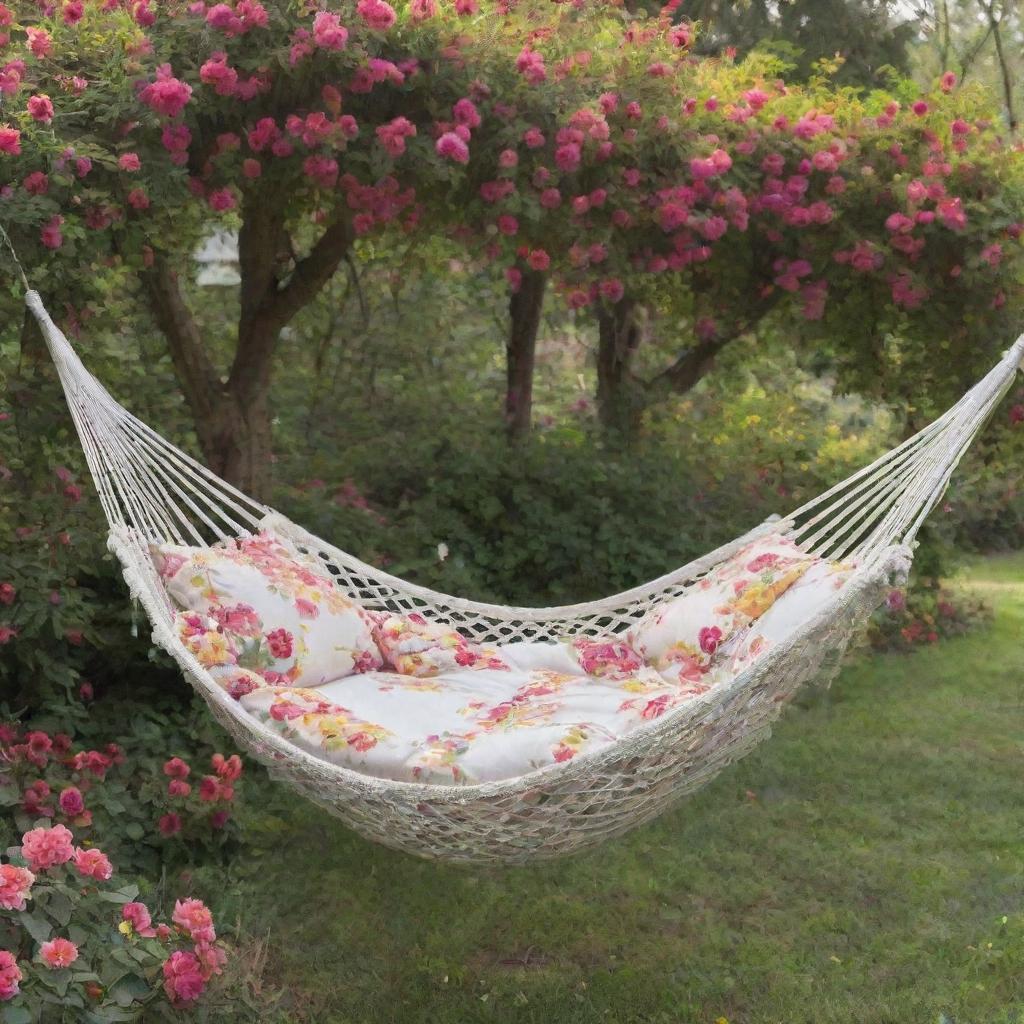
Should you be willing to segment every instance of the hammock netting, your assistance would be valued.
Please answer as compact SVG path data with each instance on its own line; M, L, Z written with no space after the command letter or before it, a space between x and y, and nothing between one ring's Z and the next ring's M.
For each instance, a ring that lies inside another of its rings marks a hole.
M54 361L110 527L109 546L121 562L128 587L152 621L154 642L173 657L222 725L277 777L368 838L421 856L459 862L523 862L581 851L648 820L701 786L767 736L789 698L806 681L832 678L850 641L891 587L907 579L917 530L943 493L960 458L1011 384L1024 352L1024 337L951 409L913 437L785 518L774 517L738 539L651 582L597 601L542 609L478 603L427 589L383 572L320 539L226 483L122 407L86 369L33 290L25 300L38 321ZM308 754L254 717L229 696L183 645L172 627L175 610L155 570L148 546L167 542L201 546L267 529L288 540L331 575L345 593L369 608L419 613L455 626L473 641L496 643L624 632L661 601L679 595L758 534L784 532L813 555L857 562L852 578L799 629L729 681L678 707L610 746L503 781L461 786L401 782L369 776Z

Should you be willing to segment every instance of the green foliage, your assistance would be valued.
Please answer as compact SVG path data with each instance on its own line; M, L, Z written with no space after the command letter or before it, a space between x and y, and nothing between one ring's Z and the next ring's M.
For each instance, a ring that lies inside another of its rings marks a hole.
M946 531L958 545L972 551L1017 550L1024 544L1024 489L1020 486L1024 461L1024 388L1016 388L1008 397L1001 409L996 412L992 422L962 464L941 507L941 521L947 521Z
M50 705L38 711L21 730L60 738L40 764L8 745L0 782L9 812L0 821L0 845L10 845L45 808L53 820L72 828L84 841L100 843L121 871L130 877L154 879L163 871L204 863L226 864L239 850L240 837L233 812L242 784L210 785L217 781L215 754L223 758L223 739L205 709L193 704L188 688L176 673L166 672L165 689L143 684L144 700L131 695L130 676L106 692L106 700ZM174 795L168 790L172 778L164 767L173 757L184 761L187 771L181 778L190 791ZM85 810L66 814L58 798L68 787L80 791Z
M293 485L280 487L275 503L291 517L374 563L443 591L526 604L576 602L637 585L713 548L775 513L787 512L884 450L892 423L886 412L855 399L835 400L828 386L802 371L783 346L769 345L758 357L752 345L738 345L717 374L685 400L665 405L642 440L626 451L607 446L596 428L591 405L562 367L577 343L571 323L551 324L552 348L542 361L537 399L542 425L530 443L509 450L486 388L497 387L491 354L462 318L463 285L458 280L428 296L413 286L400 307L375 306L361 336L347 335L335 372L342 384L310 419L299 399L310 355L296 337L288 343L280 408L282 434L295 437L300 423L309 433L285 463ZM440 330L422 346L421 322L438 317ZM450 371L459 344L463 372ZM373 367L363 362L362 353L373 352Z
M812 75L818 62L833 60L837 66L837 80L843 84L876 87L884 83L884 68L891 67L906 75L909 68L907 47L917 27L897 4L882 0L788 0L782 4L761 0L700 0L685 7L687 15L699 20L706 28L698 43L701 53L719 53L727 47L735 47L743 54L756 49L780 55L792 66L788 77L804 81Z

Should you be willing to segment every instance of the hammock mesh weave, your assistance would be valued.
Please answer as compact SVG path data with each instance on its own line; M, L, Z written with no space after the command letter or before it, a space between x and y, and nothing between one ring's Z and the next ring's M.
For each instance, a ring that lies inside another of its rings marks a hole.
M893 584L905 581L918 528L943 493L960 458L1010 385L1024 353L1024 337L950 410L915 436L785 518L773 518L742 537L650 583L598 601L544 609L482 604L438 593L382 572L316 537L227 484L122 407L85 368L33 290L25 299L40 325L53 358L110 527L109 545L123 566L126 582L152 622L154 642L173 657L224 727L273 774L368 838L422 856L460 862L522 862L580 851L642 823L701 786L767 736L788 699L807 680L832 677L849 642ZM625 631L660 601L680 594L752 538L768 530L786 533L818 556L856 560L857 572L801 628L728 682L680 706L611 746L504 781L462 786L407 783L367 776L309 755L247 713L206 673L172 630L174 610L149 557L148 544L170 542L201 546L268 528L291 541L332 576L343 591L370 608L420 613L454 625L473 640L495 643Z

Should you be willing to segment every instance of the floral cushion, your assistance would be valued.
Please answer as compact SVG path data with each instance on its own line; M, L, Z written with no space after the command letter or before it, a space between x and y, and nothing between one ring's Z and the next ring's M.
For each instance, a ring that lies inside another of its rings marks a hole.
M207 548L161 545L153 550L154 561L169 595L187 614L177 616L179 637L205 667L237 666L258 674L265 682L312 686L353 673L381 667L382 661L372 636L372 618L343 594L330 577L317 572L290 547L267 533Z
M856 569L855 563L818 561L742 634L738 635L728 654L726 669L730 675L735 675L747 667L756 659L785 639L806 622L843 588Z
M268 685L263 677L251 671L236 665L225 665L212 668L208 672L220 686L231 696L237 700L259 688Z
M387 614L378 616L373 632L373 636L386 665L401 674L419 677L428 677L460 669L483 669L504 670L508 667L499 655L497 649L474 644L452 627L442 623L431 623L418 612L409 615Z
M791 540L774 534L753 541L688 589L686 593L655 608L631 630L628 641L645 663L661 671L676 673L679 677L695 681L709 670L716 652L738 632L765 613L783 593L819 559L805 553Z
M669 682L652 669L644 667L619 678L589 676L583 673L521 668L462 670L426 678L379 671L350 676L316 688L291 689L265 686L239 697L247 711L314 755L368 774L406 781L456 785L506 779L607 746L685 702L695 699L702 690ZM565 645L532 644L534 657L565 656Z

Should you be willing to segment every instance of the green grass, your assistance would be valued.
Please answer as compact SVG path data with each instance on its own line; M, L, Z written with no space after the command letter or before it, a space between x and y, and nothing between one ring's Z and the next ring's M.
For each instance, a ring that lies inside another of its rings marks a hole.
M978 561L967 575L995 606L993 627L910 655L874 656L846 669L827 697L811 692L786 714L771 741L660 821L578 859L526 868L474 871L430 864L368 844L316 809L278 789L253 826L260 851L222 903L248 933L268 937L263 992L280 993L279 1019L326 1024L349 1022L483 1022L701 1024L725 1017L729 1024L1011 1022L1024 1017L1024 556Z

